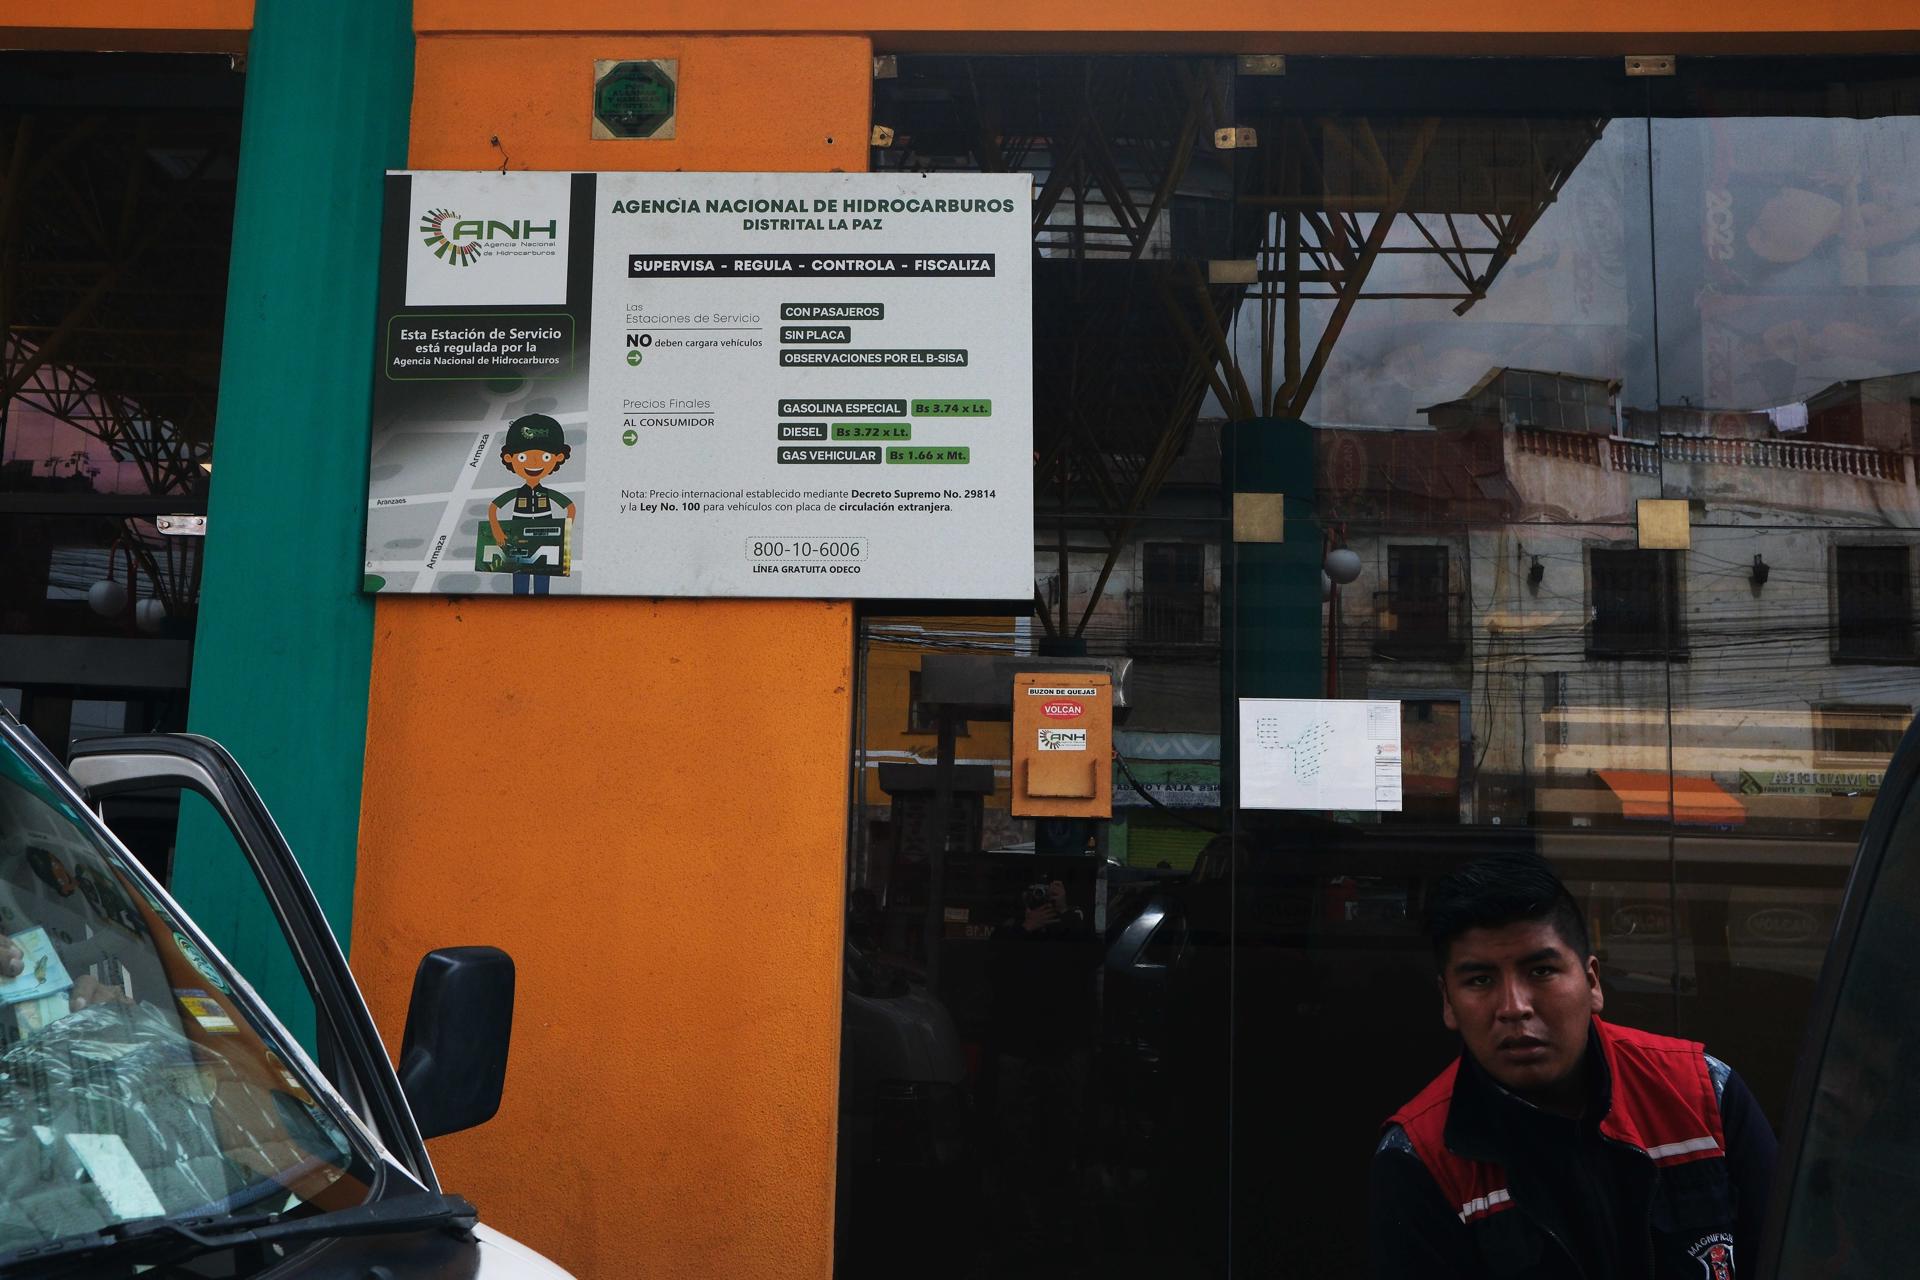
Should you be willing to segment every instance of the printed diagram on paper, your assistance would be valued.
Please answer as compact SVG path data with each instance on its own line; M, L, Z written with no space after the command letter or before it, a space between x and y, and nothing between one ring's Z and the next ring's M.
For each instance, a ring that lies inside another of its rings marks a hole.
M1309 783L1319 775L1332 734L1332 726L1324 720L1313 723L1290 739L1286 739L1286 731L1298 727L1277 716L1263 716L1255 724L1256 735L1263 748L1286 753L1289 767L1294 777L1304 783Z
M1401 808L1402 769L1399 702L1291 699L1241 699L1240 704L1240 789L1243 808L1277 809L1395 811Z

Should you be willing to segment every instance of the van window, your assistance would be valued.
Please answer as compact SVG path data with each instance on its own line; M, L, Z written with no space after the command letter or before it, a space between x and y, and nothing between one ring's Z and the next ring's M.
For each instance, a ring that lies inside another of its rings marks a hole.
M281 1028L256 1015L239 995L243 983L133 868L129 860L4 737L0 737L0 1269L18 1252L144 1217L333 1209L359 1204L369 1194L374 1166L349 1137L352 1129Z
M1780 1276L1874 1277L1908 1273L1912 1254L1912 1207L1920 1197L1920 1005L1920 985L1912 980L1912 941L1920 932L1920 804L1910 798L1893 830L1887 855L1873 888L1845 974L1812 1099L1801 1162L1789 1205Z

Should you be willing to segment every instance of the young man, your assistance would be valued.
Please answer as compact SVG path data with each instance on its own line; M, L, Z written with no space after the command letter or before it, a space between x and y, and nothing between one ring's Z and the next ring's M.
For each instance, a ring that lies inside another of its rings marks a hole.
M1437 882L1428 907L1444 1024L1462 1036L1463 1056L1390 1118L1371 1164L1371 1233L1376 1275L1385 1280L1492 1277L1598 1280L1735 1280L1757 1244L1776 1144L1768 1123L1741 1079L1697 1044L1615 1026L1599 1019L1604 999L1584 920L1568 891L1541 859L1511 855L1470 864Z

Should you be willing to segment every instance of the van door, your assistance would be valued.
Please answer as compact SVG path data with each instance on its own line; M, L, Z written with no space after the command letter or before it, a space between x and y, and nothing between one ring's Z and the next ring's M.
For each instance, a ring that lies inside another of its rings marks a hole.
M1758 1273L1762 1276L1837 1280L1912 1274L1914 1253L1913 1206L1920 1201L1920 981L1915 981L1915 948L1920 945L1920 780L1920 721L1914 722L1893 757L1866 826L1815 997L1782 1135L1771 1210Z
M330 1081L380 1134L390 1153L430 1190L440 1189L416 1124L343 953L298 862L256 790L232 756L216 742L201 736L170 734L93 738L76 743L67 769L94 805L110 797L173 790L193 791L214 806L248 862L283 933L315 1004L318 1061Z

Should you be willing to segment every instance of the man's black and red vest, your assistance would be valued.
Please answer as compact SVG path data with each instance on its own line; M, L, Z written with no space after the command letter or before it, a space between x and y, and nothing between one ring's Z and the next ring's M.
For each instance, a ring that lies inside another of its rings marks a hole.
M1701 1044L1614 1026L1595 1018L1589 1044L1603 1055L1608 1096L1597 1133L1627 1172L1615 1215L1623 1245L1614 1266L1618 1274L1696 1280L1734 1280L1735 1198L1729 1177L1721 1108L1714 1067ZM1456 1061L1388 1121L1391 1144L1405 1143L1431 1177L1462 1229L1446 1231L1462 1250L1443 1249L1460 1264L1470 1252L1474 1273L1493 1276L1593 1275L1595 1270L1546 1209L1545 1182L1555 1176L1551 1167L1521 1170L1504 1163L1496 1106L1513 1101L1483 1076L1462 1083L1462 1062Z

